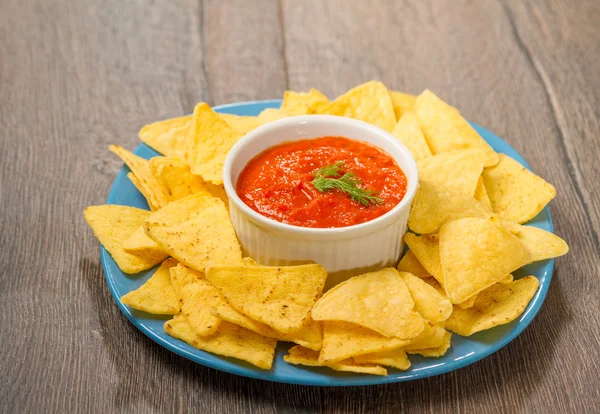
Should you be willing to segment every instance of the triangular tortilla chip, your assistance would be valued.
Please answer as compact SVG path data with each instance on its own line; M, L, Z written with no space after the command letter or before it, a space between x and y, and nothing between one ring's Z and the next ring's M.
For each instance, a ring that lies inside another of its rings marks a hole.
M239 139L242 136L237 132L205 103L201 103L195 106L192 125L187 143L186 158L190 165L191 172L202 177L206 181L219 185L223 183L223 165L228 152Z
M220 199L212 198L204 199L204 203L200 203L189 219L177 223L173 217L167 217L160 219L166 215L162 210L166 209L170 210L174 203L155 213L144 223L144 229L147 235L156 242L170 255L195 270L204 271L207 266L218 264L240 264L242 259L241 249L224 203ZM197 199L188 197L179 201L185 203Z
M198 280L205 280L205 277L203 273L194 270L180 263L178 265L170 269L170 277L171 283L177 298L179 299L182 295L181 293L182 287L187 285L193 283Z
M443 287L454 304L460 303L497 282L513 271L530 262L530 256L524 245L508 230L493 221L475 218L465 218L446 223L440 231L439 240L440 259L444 277Z
M353 357L354 362L361 365L366 364L376 364L395 368L401 370L406 370L410 368L411 364L406 353L403 349L394 349L396 350L377 352Z
M567 243L562 239L554 234L539 228L529 226L525 226L503 220L502 225L513 233L525 246L530 253L532 262L549 259L565 255L569 250Z
M316 89L310 89L310 92L301 93L293 91L285 91L283 101L280 109L290 116L313 114L328 104L329 100L326 96Z
M200 176L191 174L189 166L183 163L180 159L168 157L155 157L150 160L150 166L153 173L166 192L170 202L179 200L193 194L200 193L207 195L211 195L205 182Z
M494 210L493 209L482 178L480 177L477 184L475 191L474 198L478 201L482 203L490 212Z
M214 335L204 337L197 335L183 315L177 315L172 319L164 323L164 330L172 337L182 340L195 348L216 354L240 359L248 362L262 369L271 369L277 340L262 336L253 332L233 324L223 321Z
M441 226L448 221L466 217L474 217L487 218L492 216L492 213L481 203L476 200L472 197L453 191L438 183L423 179L419 179L419 186L412 204L408 222L410 229L416 233L422 234L437 233Z
M486 152L484 166L494 166L498 161L498 155L492 148L473 128L460 114L458 110L443 101L429 90L426 90L417 97L413 108L426 139L433 153L436 154L457 150L472 148L478 148Z
M398 272L408 272L420 278L428 278L432 276L423 266L419 261L412 250L408 250L401 260L397 268Z
M515 160L504 154L499 154L500 160L498 164L493 167L485 169L482 175L485 186L494 211L503 218L521 224L533 219L556 195L556 191L553 186L540 177L528 170Z
M168 254L155 242L146 235L144 231L143 225L141 225L123 242L122 246L125 251L131 254L138 255L138 256L149 255L153 257L160 257L162 254L166 260Z
M383 83L376 81L369 81L350 90L333 101L329 104L320 109L320 113L325 114L348 117L364 121L377 126L389 132L392 131L396 123L396 119L389 92Z
M434 324L428 321L426 324L425 330L407 346L403 348L406 352L410 352L423 349L437 348L443 344L445 335L447 333L444 328L443 324Z
M415 303L415 310L425 319L435 324L444 321L450 317L453 309L452 303L443 295L424 281L410 273L402 272L398 272L406 284Z
M453 151L440 154L417 161L419 179L434 183L455 192L468 196L474 196L479 179L483 170L483 164L485 157L485 153L479 149L467 149L465 150Z
M398 138L409 150L416 161L432 156L432 152L429 148L427 143L418 123L416 116L411 112L406 112L398 122L392 131L392 135Z
M412 354L419 354L425 357L439 357L443 356L447 352L450 347L452 334L449 332L445 332L443 339L443 341L441 345L435 348L422 349L411 351L407 351L407 353Z
M419 262L426 270L433 277L443 286L443 277L440 259L439 246L439 236L436 234L429 234L418 236L412 233L406 233L404 239L411 252L413 253Z
M420 334L424 328L423 318L414 309L414 303L407 286L395 268L386 268L381 270L353 277L329 290L314 306L312 312L313 319L318 320L343 321L353 323L368 328L386 336L408 339L413 338Z
M351 372L376 375L387 375L387 370L380 366L373 364L357 364L354 360L350 359L344 361L325 364L319 361L319 353L316 351L301 347L302 346L294 346L288 350L288 354L283 357L284 361L296 365L302 365L315 367L324 366L328 367L337 371Z
M461 336L469 336L480 331L490 329L497 326L509 323L519 317L524 311L540 285L538 279L533 276L528 276L508 284L496 284L486 289L478 295L473 307L465 310L455 307L454 312L445 324L447 329Z
M150 168L149 161L138 156L117 145L111 145L109 149L123 160L127 166L139 181L140 186L143 188L142 194L146 197L149 203L157 209L159 209L168 203L168 196L156 178L152 173Z
M159 208L152 204L151 197L151 196L144 187L139 180L132 172L128 172L127 175L128 178L134 186L143 196L146 200L147 204L151 211L155 211L159 209Z
M165 120L146 125L141 128L138 135L142 142L151 147L158 152L167 156L181 156L183 151L183 144L189 132L192 122L192 116L184 116Z
M181 305L181 314L184 315L196 333L201 336L207 336L213 334L221 323L221 319L215 316L211 312L212 308L221 304L224 300L218 290L204 279L196 279L190 283L180 286L179 297Z
M207 280L217 287L231 306L236 310L283 333L290 333L299 331L304 324L314 303L322 293L327 274L324 268L315 264L276 267L260 266L215 266L208 269L206 275Z
M91 206L85 209L84 214L85 219L99 241L111 255L121 270L126 273L132 274L149 269L161 262L167 257L163 254L154 255L152 254L134 255L127 252L123 249L123 244L145 220L150 214L148 210L143 210L132 207L115 205L103 205L99 206Z
M219 113L220 118L226 121L233 130L240 136L244 135L261 125L261 123L258 117L252 116L241 116L230 114L223 113Z
M178 264L175 259L168 259L163 262L150 279L137 289L126 294L120 299L123 304L135 309L153 314L164 315L174 315L180 312L179 301L172 286L170 276L170 269Z
M404 115L406 113L412 110L413 107L416 100L416 96L405 93L394 91L389 91L390 96L394 110L395 114L397 120L400 120Z

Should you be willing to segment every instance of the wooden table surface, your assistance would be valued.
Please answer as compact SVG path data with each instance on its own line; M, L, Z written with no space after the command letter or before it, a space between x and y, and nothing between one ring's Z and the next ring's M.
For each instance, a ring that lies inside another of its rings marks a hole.
M0 5L0 359L1 363L0 411L11 412L295 412L500 412L579 413L600 411L600 261L600 2L596 0L481 1L291 1L1 0ZM149 122L192 112L194 104L202 100L214 104L280 97L285 89L304 90L314 86L332 97L370 78L382 80L391 89L417 93L427 87L460 108L466 117L501 135L527 159L535 171L555 185L559 194L550 206L557 233L568 241L572 252L558 261L547 299L539 315L525 332L499 352L466 368L445 375L407 383L356 388L316 388L271 383L234 376L197 365L166 350L149 340L122 316L109 293L100 264L98 244L82 218L85 206L104 203L121 162L106 150L112 142L132 149L138 144L137 129Z

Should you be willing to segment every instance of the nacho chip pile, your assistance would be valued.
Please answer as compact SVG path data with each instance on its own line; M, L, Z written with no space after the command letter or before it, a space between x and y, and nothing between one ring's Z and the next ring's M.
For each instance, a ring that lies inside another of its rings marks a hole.
M216 113L206 102L197 104L192 115L146 124L139 132L140 140L163 155L146 160L115 144L109 148L130 168L127 176L147 201L150 211L116 205L90 206L83 213L92 230L123 272L133 274L158 266L152 277L137 289L121 297L122 303L138 311L169 316L163 327L169 335L205 351L245 361L263 369L271 369L278 340L295 344L283 359L290 364L385 376L388 369L409 370L411 353L427 357L441 357L450 349L453 333L465 337L519 318L538 288L538 280L531 275L515 281L512 272L529 263L566 254L569 246L554 234L526 225L556 196L554 187L504 154L497 154L455 109L427 90L418 96L388 90L381 82L371 81L355 87L332 101L316 89L305 92L286 91L280 109L267 109L255 117ZM277 267L264 266L244 256L229 217L222 175L223 164L229 150L242 136L261 125L284 117L313 114L344 116L366 121L389 132L412 152L419 170L419 187L412 206L405 241L409 249L397 267L354 276L323 294L327 273L319 264Z

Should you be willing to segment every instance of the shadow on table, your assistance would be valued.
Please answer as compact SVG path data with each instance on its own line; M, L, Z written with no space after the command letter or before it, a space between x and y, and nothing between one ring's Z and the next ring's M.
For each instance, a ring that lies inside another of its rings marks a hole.
M501 411L505 402L503 396L518 390L520 399L524 398L543 378L553 359L555 341L570 315L561 293L560 281L555 277L551 285L546 302L531 326L511 343L490 357L457 371L439 376L409 382L367 387L311 387L273 383L236 376L201 366L162 348L136 329L117 308L108 289L99 263L83 259L80 266L100 322L105 349L120 379L113 392L113 408L118 409L193 410L202 412L223 411L280 411L307 412L318 411L363 412L406 411L454 406L458 404L463 408L476 407L479 399L496 400Z

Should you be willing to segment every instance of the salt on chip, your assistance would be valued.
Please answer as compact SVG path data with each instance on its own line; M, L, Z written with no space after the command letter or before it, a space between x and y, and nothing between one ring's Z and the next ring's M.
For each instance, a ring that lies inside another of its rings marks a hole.
M351 323L335 321L325 321L323 324L323 344L319 358L321 362L336 362L359 355L367 354L397 349L406 346L411 343L412 339L403 339L383 336L372 330Z
M477 184L475 191L474 198L478 201L482 203L489 211L493 211L492 207L491 202L488 195L482 178L480 177Z
M440 258L444 278L443 285L451 301L456 304L462 302L504 278L508 274L526 264L530 262L530 255L521 241L508 230L493 221L476 218L464 218L446 223L440 230L439 241Z
M416 311L425 319L435 324L444 321L449 318L453 310L452 303L445 296L441 295L438 291L416 276L410 273L404 272L398 272L406 284L414 301Z
M182 146L188 135L192 122L192 116L184 116L165 120L149 124L141 128L138 135L141 141L160 153L167 156L180 156L183 148Z
M451 340L452 336L451 332L445 332L442 343L440 346L433 348L422 349L410 351L407 351L407 353L412 354L419 354L425 357L440 357L446 354L451 345Z
M505 154L499 154L500 159L497 165L485 169L482 176L493 210L505 219L521 224L533 219L556 195L556 191L554 187L543 179L527 169L518 162Z
M420 334L424 328L423 318L414 310L414 302L407 286L395 268L385 268L381 270L353 277L329 290L317 301L312 310L312 315L315 320L343 321L353 323L373 330L383 335L397 337L403 339L413 338Z
M163 255L166 260L168 254L155 242L146 235L144 231L143 225L141 225L123 242L122 246L125 251L131 254L140 255L148 254L154 256L158 256Z
M197 279L189 283L180 286L179 297L181 305L181 314L184 315L196 333L201 336L207 336L215 333L222 320L211 313L212 308L221 304L224 300L217 289L205 280L201 279Z
M176 158L166 157L155 157L150 160L150 166L153 173L166 192L168 196L169 201L175 201L197 193L203 193L207 195L211 194L205 182L200 176L192 174L188 165Z
M439 244L439 234L426 234L419 236L412 233L406 233L404 237L404 241L420 263L426 270L433 277L443 286L443 277L440 259Z
M163 262L150 279L137 289L126 294L120 298L122 303L132 308L152 314L165 315L174 315L180 312L179 300L171 283L170 273L170 269L178 264L175 259L168 259Z
M427 278L432 277L431 275L423 266L419 261L412 250L408 250L402 258L399 263L397 269L400 272L408 272L420 278Z
M443 101L429 90L426 90L417 97L413 109L419 121L420 126L433 153L436 154L457 150L472 148L478 148L484 151L485 155L484 166L494 166L498 161L498 155L492 148L460 114L458 110Z
M420 128L416 116L411 112L407 112L400 119L392 131L392 135L399 139L409 150L413 156L413 158L417 161L432 155L431 151Z
M261 125L261 123L257 117L251 116L241 116L230 114L223 113L219 113L220 118L227 122L232 129L240 136L244 135Z
M554 234L542 229L531 226L525 226L507 221L502 221L502 225L513 233L523 243L530 254L532 262L549 259L565 255L569 250L567 243L562 239Z
M223 321L220 325L218 329L213 335L204 337L197 335L183 315L177 315L172 319L164 323L164 329L170 336L182 340L195 348L216 354L239 359L246 361L260 368L268 370L272 367L275 351L276 339L268 338L233 324Z
M140 185L144 190L142 192L148 200L151 205L158 209L162 207L168 203L168 196L154 175L153 175L148 161L136 155L117 145L111 145L109 149L123 160L123 161L139 181Z
M174 218L170 217L161 218L166 215L162 210L172 208L173 203L148 218L144 225L144 229L147 235L156 242L170 255L195 270L204 271L207 266L218 264L231 263L235 264L240 263L242 258L241 249L224 203L220 199L208 198L198 206L197 210L192 213L192 217L184 221L174 222ZM186 198L179 201L190 201Z
M419 179L434 183L455 192L468 196L474 196L484 165L485 153L479 149L467 149L465 150L453 151L439 154L423 159L417 161Z
M306 321L313 305L322 293L327 274L324 268L315 264L274 267L264 266L214 266L208 269L206 275L207 280L219 289L229 304L238 311L283 333L291 333L299 331Z
M441 226L448 221L466 217L475 217L486 218L491 217L492 213L481 203L470 196L451 190L435 181L429 181L425 179L419 179L419 186L412 204L408 222L408 225L412 231L421 234L437 233Z
M404 115L406 113L412 110L413 107L416 100L416 96L405 93L396 91L389 91L390 96L394 110L395 114L397 120L400 120Z
M391 132L396 124L396 119L389 92L383 83L376 81L369 81L350 90L337 98L329 104L320 109L319 113L324 114L349 117L363 121L377 126L389 132Z
M329 99L319 91L311 88L309 92L301 93L293 91L285 91L281 107L281 110L290 116L314 114L329 103Z
M283 357L284 361L296 365L302 365L316 367L328 367L334 370L339 371L378 375L387 375L387 370L379 365L373 364L358 364L353 360L351 359L343 361L330 363L325 364L319 360L319 353L316 351L304 348L300 346L294 346L288 350L288 354Z
M113 205L102 205L100 206L91 206L85 209L84 214L85 219L102 245L111 255L121 270L126 273L132 274L149 269L161 262L167 257L163 254L156 255L152 254L135 255L127 252L123 249L123 242L128 239L150 214L149 211L127 206Z
M519 317L524 311L538 289L539 281L535 276L527 276L508 284L495 284L479 294L473 307L465 310L456 307L446 324L447 329L461 336L469 336L477 332L508 323Z
M396 350L376 352L369 354L359 355L352 358L354 362L361 365L366 364L373 364L391 367L401 370L406 370L410 368L411 364L406 353L403 349L394 349Z
M155 211L159 209L159 207L155 206L152 202L151 196L144 187L140 181L132 172L128 172L127 175L128 178L134 186L143 196L146 200L149 207L151 211Z
M444 328L443 324L434 324L430 322L426 323L426 328L421 335L414 339L410 344L403 348L405 351L410 352L419 350L426 349L436 348L440 346L444 343L444 339L447 332Z
M228 152L239 139L242 136L237 132L205 103L201 103L195 106L192 125L187 143L186 154L186 159L190 165L191 172L202 177L206 181L218 185L223 184L223 165Z

